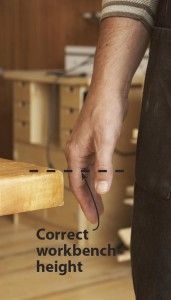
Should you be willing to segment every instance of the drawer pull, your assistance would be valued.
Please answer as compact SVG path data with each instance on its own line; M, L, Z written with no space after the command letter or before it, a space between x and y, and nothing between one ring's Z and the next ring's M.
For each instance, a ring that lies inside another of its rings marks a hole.
M72 108L70 108L69 111L72 115L74 113L74 109Z
M29 124L25 121L18 121L18 124L23 127L25 127Z
M22 121L15 121L14 126L14 137L16 141L26 142L30 142L30 127L28 122L24 121L20 120Z
M26 101L19 101L18 104L19 108L20 106L21 108L26 106L27 105Z
M70 92L74 92L74 87L70 86L69 89Z
M27 124L26 122L22 121L21 123L23 124L21 125L25 127Z
M23 88L26 84L26 82L23 81L21 82L20 83Z

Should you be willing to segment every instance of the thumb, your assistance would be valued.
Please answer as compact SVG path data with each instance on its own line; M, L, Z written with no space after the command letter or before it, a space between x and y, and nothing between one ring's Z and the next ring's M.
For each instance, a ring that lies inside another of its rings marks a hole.
M112 146L108 144L99 150L96 151L95 166L95 189L97 193L98 194L102 194L100 195L107 193L110 189L112 183L113 175L113 166L112 162L113 152L113 147L110 147Z

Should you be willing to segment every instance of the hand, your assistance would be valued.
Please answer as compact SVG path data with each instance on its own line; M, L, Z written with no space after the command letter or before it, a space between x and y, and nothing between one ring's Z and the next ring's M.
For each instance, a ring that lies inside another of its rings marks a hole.
M97 222L97 215L94 204L92 200L89 192L85 183L82 179L81 170L85 168L90 170L88 177L89 184L94 196L98 210L100 215L103 211L103 206L101 198L101 195L109 191L112 182L113 174L112 158L115 146L120 133L123 120L127 107L127 101L117 94L115 95L110 92L106 95L102 94L102 90L98 92L89 90L90 92L86 100L75 126L70 139L67 144L65 152L68 164L68 168L73 170L73 172L69 174L70 187L79 202L84 213L91 223ZM98 170L108 170L104 173L98 172Z
M85 183L82 179L81 173L81 169L87 168L91 170L88 178L91 189L94 194L99 213L100 215L103 211L103 207L101 195L109 191L112 181L113 173L112 158L115 146L121 130L123 119L127 109L127 97L132 78L143 56L149 40L149 33L141 22L128 18L113 17L104 19L101 23L99 39L96 52L92 81L90 88L89 93L82 110L66 148L66 156L68 163L68 167L74 171L69 175L70 185L72 190L79 202L83 211L89 220L94 224L97 220L97 216L95 207ZM105 173L101 173L97 171L100 169L108 171Z

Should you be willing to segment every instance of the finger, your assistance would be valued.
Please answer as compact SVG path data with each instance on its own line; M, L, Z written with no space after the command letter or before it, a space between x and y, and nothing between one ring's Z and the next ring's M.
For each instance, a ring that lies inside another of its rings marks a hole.
M86 181L82 179L82 175L81 170L85 168L90 170L90 173L88 175L88 182L90 186L91 189L93 185L91 172L92 168L90 168L90 164L91 160L90 157L80 157L79 153L78 152L74 147L74 149L70 146L66 156L68 164L68 168L73 170L73 172L69 174L69 178L70 186L72 191L76 197L85 215L90 222L95 223L96 223L98 219L97 217L97 213L89 191L86 185ZM92 193L93 191L94 195L97 206L100 215L103 211L103 207L102 203L101 198L95 191L93 186Z
M97 193L101 195L106 193L110 190L112 182L113 176L113 165L112 161L114 148L114 143L112 144L110 140L110 142L106 140L106 143L104 140L101 147L101 145L98 145L96 150L95 167L95 189Z
M94 212L96 216L96 223L97 221L99 216L103 213L104 209L101 196L98 194L97 193L95 189L94 183L95 177L94 167L94 163L88 168L90 169L90 173L88 175L87 181L90 189L91 191L90 193L89 191L89 196L91 192L92 196L93 196L93 200L91 196L91 200L94 205L93 204L94 210Z
M98 218L97 219L97 214L92 198L90 192L86 183L82 178L81 170L84 166L85 168L85 163L80 162L79 160L75 160L74 164L69 164L73 170L69 177L70 185L71 189L76 197L84 213L90 222L95 223L97 222ZM94 196L95 201L98 209L99 215L103 212L103 208L101 198L95 191L92 187L93 187L91 174L91 170L88 176L87 181ZM88 168L88 164L87 163L86 168Z

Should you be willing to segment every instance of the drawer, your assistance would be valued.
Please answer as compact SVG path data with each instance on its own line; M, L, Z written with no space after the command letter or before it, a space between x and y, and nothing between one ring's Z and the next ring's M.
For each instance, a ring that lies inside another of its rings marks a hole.
M85 87L71 86L65 85L61 85L60 90L60 99L61 107L65 107L72 108L79 110L80 110L83 104L87 90L87 88Z
M14 102L14 120L23 121L29 121L30 117L30 101L21 100L17 100L17 98Z
M30 84L26 82L15 82L14 85L14 98L15 100L28 101L30 100Z
M64 129L60 131L60 145L62 148L63 150L65 148L66 144L66 143L68 140L72 132L72 129Z
M29 142L30 140L30 126L28 122L24 121L15 121L14 124L14 140L16 141Z
M73 128L74 125L76 121L79 114L79 110L75 110L72 108L62 108L60 111L60 128L62 129Z

